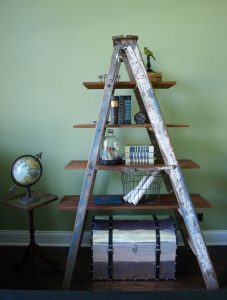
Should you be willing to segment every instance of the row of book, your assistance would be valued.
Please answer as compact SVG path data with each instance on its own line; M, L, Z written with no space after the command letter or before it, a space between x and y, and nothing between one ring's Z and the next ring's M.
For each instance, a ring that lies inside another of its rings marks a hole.
M154 163L154 147L151 145L131 145L129 146L125 146L125 164L128 165L132 165L130 164L137 165L153 165Z
M131 124L131 96L129 95L121 95L117 96L112 96L111 99L111 124L116 124L120 125L125 124Z

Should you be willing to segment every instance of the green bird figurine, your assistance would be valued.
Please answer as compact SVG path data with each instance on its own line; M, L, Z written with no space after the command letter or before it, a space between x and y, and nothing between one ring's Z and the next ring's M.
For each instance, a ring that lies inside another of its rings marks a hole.
M154 53L151 51L146 47L144 47L144 54L149 57L151 56L156 62L155 56L154 58Z

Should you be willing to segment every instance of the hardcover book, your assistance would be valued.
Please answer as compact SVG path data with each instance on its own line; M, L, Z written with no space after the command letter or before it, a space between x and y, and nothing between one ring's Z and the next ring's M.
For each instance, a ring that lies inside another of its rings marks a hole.
M93 200L94 204L101 205L117 205L122 203L122 199L121 196L117 195L95 195L94 197L93 195Z
M125 153L130 152L154 152L154 146L150 145L126 145L125 148Z
M119 125L126 124L131 124L131 96L129 95L122 95L120 96L119 97L118 117L118 123Z
M127 165L134 164L153 165L154 163L154 147L151 145L128 145L130 146L125 146L125 164Z
M112 96L111 99L111 124L118 124L118 120L119 106L119 97L117 96Z

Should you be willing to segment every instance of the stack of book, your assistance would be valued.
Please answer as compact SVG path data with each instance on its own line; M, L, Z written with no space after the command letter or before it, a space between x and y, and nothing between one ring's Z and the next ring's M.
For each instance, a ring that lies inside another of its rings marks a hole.
M163 81L162 80L162 73L158 72L148 72L148 78L153 82Z
M128 165L134 164L137 165L153 165L154 163L154 147L151 145L127 145L129 146L125 146L125 164Z
M122 95L118 96L112 96L111 101L111 124L116 124L120 125L125 124L131 124L131 96L129 95Z

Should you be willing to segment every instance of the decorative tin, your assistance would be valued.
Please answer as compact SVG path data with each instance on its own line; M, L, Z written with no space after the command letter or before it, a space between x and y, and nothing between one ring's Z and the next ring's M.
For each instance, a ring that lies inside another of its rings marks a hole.
M177 242L175 225L172 217L166 216L158 216L154 215L150 216L134 216L95 216L93 220L92 229L92 278L95 280L130 280L175 279L175 267Z

